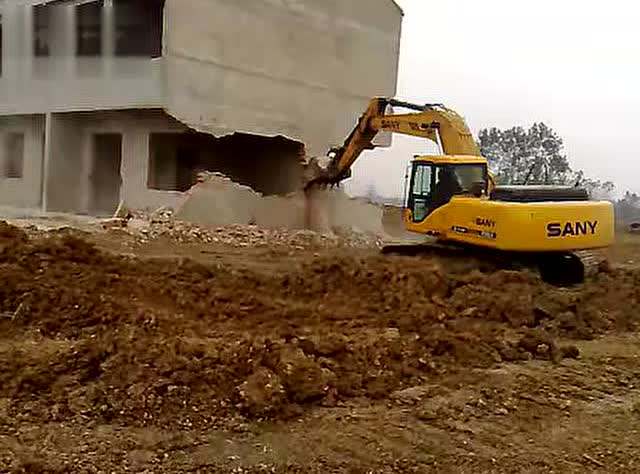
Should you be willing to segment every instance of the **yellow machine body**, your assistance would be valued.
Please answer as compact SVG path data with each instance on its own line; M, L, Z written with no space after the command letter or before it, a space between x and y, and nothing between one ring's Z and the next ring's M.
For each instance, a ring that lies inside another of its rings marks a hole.
M506 251L529 252L557 252L603 248L611 245L614 241L615 231L613 205L606 201L579 201L507 202L489 199L489 195L492 190L488 188L479 196L465 195L453 196L448 202L424 216L418 216L408 206L403 214L404 224L408 231L433 236L443 240ZM414 170L420 165L437 167L444 165L455 166L473 165L486 167L486 160L480 157L462 156L427 156L416 158L411 166Z

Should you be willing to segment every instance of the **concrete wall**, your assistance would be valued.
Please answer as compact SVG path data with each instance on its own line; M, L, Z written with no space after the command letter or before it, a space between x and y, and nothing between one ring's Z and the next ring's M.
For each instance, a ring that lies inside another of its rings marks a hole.
M41 196L43 157L45 129L45 117L42 115L30 116L0 117L0 150L3 145L3 136L7 133L24 133L24 141L23 173L22 178L0 178L0 203L12 206L26 208L38 208L41 203Z
M155 132L175 132L184 131L185 127L169 117L161 111L133 111L89 112L52 114L50 132L52 137L51 141L46 192L47 210L87 213L90 207L92 163L92 136L96 133L117 133L122 135L122 158L121 173L122 177L121 198L132 208L156 208L163 205L175 206L181 198L181 193L147 189L149 134Z
M167 88L166 107L169 113L198 130L221 134L236 130L269 135L283 134L305 143L311 154L325 153L328 145L341 142L372 95L395 95L402 12L390 0L299 0L295 2L272 0L167 0L165 11L165 56L167 71Z
M56 41L50 58L40 59L32 57L33 15L26 5L46 2L42 0L0 0L3 23L3 71L0 81L0 117L40 113L50 117L46 127L41 117L39 128L49 130L44 181L34 170L28 182L0 184L0 204L36 205L44 194L47 210L87 211L92 132L115 132L123 134L122 195L133 208L177 204L180 194L147 189L148 133L184 130L184 126L160 112L93 112L114 109L164 109L175 118L197 130L222 136L237 131L274 136L283 135L306 144L308 154L323 154L330 145L341 143L372 95L395 95L402 12L389 0L165 0L164 57L158 60L133 60L118 58L82 59L75 57L73 37L74 17L69 7L60 7L55 16ZM26 141L31 157L40 144L33 138ZM11 188L25 186L30 183L30 190L13 195Z
M0 80L0 115L23 114L109 109L142 108L162 107L164 100L165 76L162 57L158 59L106 57L90 58L76 57L75 52L75 19L72 8L68 5L61 5L51 9L54 13L51 28L56 41L51 43L51 57L33 57L33 11L30 6L45 1L13 1L0 3L3 27L2 42L3 46L2 73Z
M44 198L46 210L63 212L81 210L83 180L88 172L84 167L83 157L82 122L70 114L51 114L47 130L49 138L45 156L45 166L46 174Z
M163 107L178 119L201 131L225 134L235 131L272 135L283 134L306 143L312 155L325 152L328 144L340 143L372 95L391 95L395 94L402 13L391 0L299 0L292 2L273 0L167 0L165 9L164 58L153 60L109 57L81 58L75 56L75 17L69 3L55 8L53 28L55 37L50 58L33 58L33 13L30 7L45 0L0 1L3 20L3 73L0 79L0 115L115 109Z

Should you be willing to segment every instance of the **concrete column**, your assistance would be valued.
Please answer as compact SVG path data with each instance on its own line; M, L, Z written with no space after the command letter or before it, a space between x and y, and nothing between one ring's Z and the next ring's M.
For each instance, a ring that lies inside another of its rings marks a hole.
M331 228L329 212L330 202L330 195L328 190L314 187L304 193L305 204L304 211L304 224L307 229L323 233L331 233Z
M82 214L89 214L91 205L91 180L93 169L93 161L94 155L92 133L83 133L80 149L81 157L80 156L81 165L79 185L79 206L77 211Z
M42 160L43 160L42 181L41 191L42 189L41 199L42 211L45 212L49 209L48 196L50 170L52 158L52 133L53 129L52 122L53 118L51 113L46 113L45 118L44 149Z
M56 5L51 8L50 27L51 55L55 62L58 77L73 77L75 74L75 68L76 48L77 44L76 37L76 15L75 6L71 5Z
M4 132L0 132L0 179L4 178L4 173L6 169L7 161L5 141L6 134Z
M23 46L22 51L22 55L24 63L24 73L23 78L27 79L32 77L33 70L34 42L34 30L33 7L32 5L25 5L23 8L24 19L23 17L23 31L22 40Z
M143 195L147 188L146 177L147 163L145 159L147 154L146 150L148 138L146 133L138 126L131 124L123 135L123 144L121 168L122 183L121 188L121 200L124 199L127 206L137 207L137 203L136 199L138 195Z
M21 51L22 37L21 33L22 25L20 19L22 15L22 6L9 2L4 2L2 9L3 36L2 41L3 48L2 63L2 78L9 84L8 93L15 93L15 88L19 80L19 63L21 55Z
M107 78L112 77L114 54L115 56L115 21L113 0L104 0L102 11L102 54L105 67L105 74Z

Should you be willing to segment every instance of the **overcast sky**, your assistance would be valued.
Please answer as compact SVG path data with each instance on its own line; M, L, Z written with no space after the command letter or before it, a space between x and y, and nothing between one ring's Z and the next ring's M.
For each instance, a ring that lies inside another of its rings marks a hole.
M505 128L517 125L528 126L537 121L544 121L564 138L567 156L575 169L584 169L589 176L615 182L619 192L630 189L640 193L640 153L638 144L640 104L640 4L635 0L549 0L524 1L502 0L448 0L439 2L423 0L396 0L405 11L397 96L419 102L442 102L464 114L474 132L489 126ZM432 150L419 140L395 137L393 149L369 152L354 166L354 177L346 188L353 192L363 192L372 181L383 195L401 195L405 165L413 154Z

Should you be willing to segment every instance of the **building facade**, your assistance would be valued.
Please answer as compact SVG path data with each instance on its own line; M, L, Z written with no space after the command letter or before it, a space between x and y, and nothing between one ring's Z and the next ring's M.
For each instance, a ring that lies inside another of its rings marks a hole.
M301 154L321 154L331 145L340 143L372 96L395 94L402 13L392 0L95 0L0 0L1 27L0 114L0 204L54 211L100 214L110 213L122 199L129 207L146 208L173 204L191 184L198 169L215 169L266 194L290 191L298 177Z

